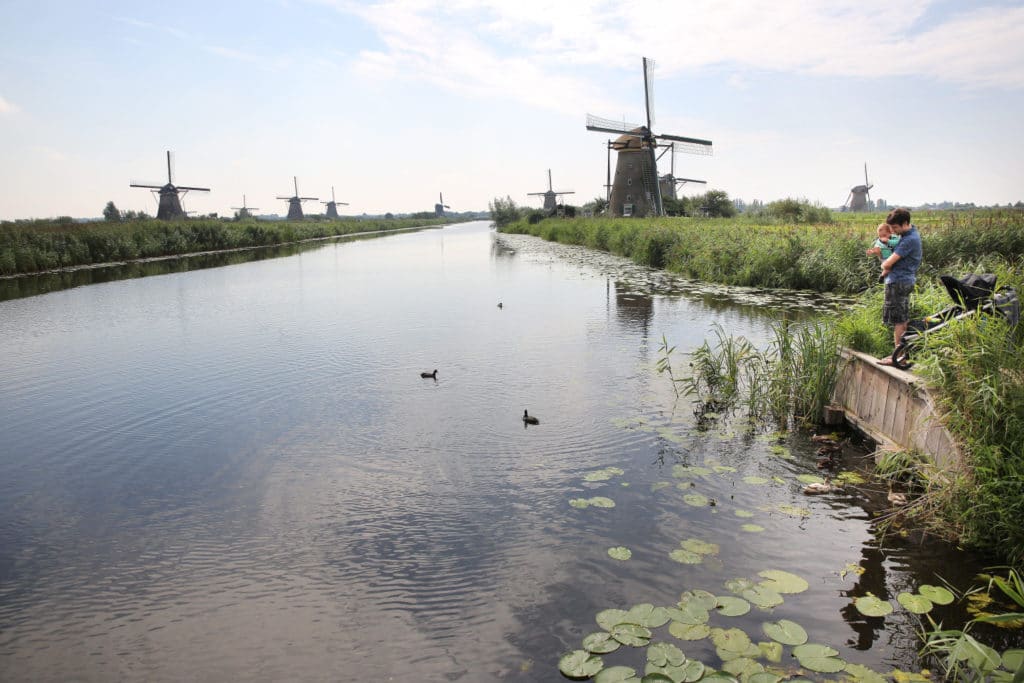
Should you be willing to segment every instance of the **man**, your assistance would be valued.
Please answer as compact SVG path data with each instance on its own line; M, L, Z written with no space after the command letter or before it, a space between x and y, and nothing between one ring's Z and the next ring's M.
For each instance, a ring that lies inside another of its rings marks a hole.
M916 273L922 261L922 247L919 233L912 224L909 210L904 207L891 210L886 220L896 234L900 235L900 240L891 255L882 262L882 274L884 278L885 288L883 311L883 322L893 327L894 347L898 346L903 335L907 330L909 318L909 298L916 281ZM891 356L878 360L881 365L892 365Z

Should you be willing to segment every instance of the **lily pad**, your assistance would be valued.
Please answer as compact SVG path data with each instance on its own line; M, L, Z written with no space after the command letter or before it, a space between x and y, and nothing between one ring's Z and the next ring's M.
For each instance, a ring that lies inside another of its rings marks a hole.
M811 517L811 510L807 508L785 503L781 503L776 507L779 511L791 517L800 518Z
M723 465L715 465L713 468L716 473L733 473L737 472L737 468L731 466Z
M751 518L756 515L750 511L739 509L734 510L734 515L741 518Z
M781 662L783 651L783 645L777 642L774 641L770 642L759 642L757 645L761 656L771 662L776 663Z
M762 629L767 636L773 640L784 645L796 646L806 643L808 639L808 635L805 629L797 623L786 619L782 619L777 622L766 622L762 624Z
M794 647L793 653L804 668L823 673L835 673L844 669L846 665L845 661L836 657L839 652L828 646L817 644L805 644Z
M708 497L698 493L690 493L683 496L683 501L692 506L698 507L707 506L711 500Z
M702 640L706 638L710 635L711 631L710 627L703 623L697 624L693 624L677 621L673 621L669 626L669 633L675 637L685 641L693 641Z
M658 642L649 646L647 650L647 661L658 667L675 666L681 666L686 660L685 654L676 646L670 643Z
M607 549L608 555L614 559L626 561L630 559L632 554L630 549L620 546Z
M660 490L671 486L672 484L666 481L659 481L651 485L651 491L656 492Z
M794 459L789 449L783 446L779 445L773 445L769 450L772 455L786 459Z
M575 650L559 659L559 669L562 674L571 679L585 679L590 678L597 674L604 666L602 659L584 650Z
M740 528L744 531L751 533L759 533L764 531L766 529L764 527L757 524L749 523L742 524Z
M611 631L613 627L621 623L626 623L627 612L620 609L607 609L600 612L596 615L596 620L599 626L606 631Z
M597 470L599 471L590 472L583 476L584 481L593 482L609 480L613 475L605 470Z
M678 604L681 608L685 604L694 603L698 604L707 610L713 609L717 603L717 597L710 592L698 589L693 591L686 591L682 593Z
M753 485L763 485L769 483L769 479L764 477L751 475L743 477L743 482Z
M569 501L570 505L575 508L582 509L588 508L590 504L589 499L581 498L574 498Z
M806 591L809 587L808 582L800 576L781 570L763 570L757 574L767 580L761 583L779 593L786 594L794 594Z
M745 680L753 675L764 671L763 665L747 657L741 657L723 662L722 669Z
M737 595L742 594L743 591L754 587L756 583L746 578L736 578L725 581L724 585L727 590Z
M668 675L659 670L655 667L648 665L648 670L640 681L640 683L675 683L675 681Z
M589 504L592 506L602 508L611 508L615 507L615 502L611 499L606 497L602 497L593 497L589 499Z
M670 617L667 609L663 607L657 607L648 603L644 603L633 606L627 613L625 621L629 623L634 623L649 628L657 628L663 625L669 621Z
M679 607L675 608L668 608L666 611L671 619L676 622L687 624L706 624L710 617L710 613L703 605L697 602L692 602L688 603L679 603Z
M739 679L731 674L719 671L710 674L700 679L702 683L738 683Z
M842 580L849 573L853 573L859 576L865 573L865 568L857 564L847 563L844 569L840 570L839 575Z
M720 545L693 538L689 538L681 542L682 548L701 555L715 555L719 553L720 549Z
M933 607L933 603L927 598L921 595L902 592L897 595L897 602L909 611L915 614L925 614L931 611Z
M637 681L636 672L633 668L625 666L615 666L606 668L599 672L594 679L595 683L623 683L627 681Z
M843 471L834 478L839 482L845 485L861 485L866 483L866 479L859 473L851 471Z
M767 609L783 603L784 599L777 591L763 584L759 584L742 592L740 596L758 607Z
M703 560L703 556L699 554L682 548L679 548L672 551L669 555L671 559L684 564L700 564Z
M750 603L742 598L730 596L719 596L718 601L717 610L719 614L730 617L741 616L749 612L751 608Z
M625 645L637 647L642 647L647 645L651 637L651 631L647 628L637 624L621 623L614 626L610 632L614 639Z
M796 479L802 483L806 484L821 483L825 482L824 478L818 475L804 473L797 476Z
M943 587L924 584L919 587L918 592L933 603L940 605L947 605L953 602L955 598L952 592Z
M583 639L582 644L583 649L595 654L606 654L614 651L620 647L620 643L612 638L611 634L605 631L590 634Z
M865 616L874 617L881 617L892 613L893 609L891 603L884 601L873 595L869 595L856 598L854 604L857 610Z
M747 683L779 683L784 680L781 676L770 672L760 672L752 675L747 679Z
M748 635L739 628L721 629L717 628L712 630L711 639L716 648L729 652L742 654L745 653L752 644Z
M888 683L887 677L863 665L847 663L844 670L846 675L852 676L854 681L858 683Z

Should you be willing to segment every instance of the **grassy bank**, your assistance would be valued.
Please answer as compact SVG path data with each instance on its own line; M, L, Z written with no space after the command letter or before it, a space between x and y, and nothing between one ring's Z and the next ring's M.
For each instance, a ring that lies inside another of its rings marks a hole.
M537 235L548 240L591 247L626 257L640 264L666 269L690 278L733 285L855 293L873 286L878 276L877 261L863 254L874 238L876 225L884 219L886 214L833 214L833 222L807 225L771 223L760 217L720 219L688 218L617 219L604 218L548 219L531 224L526 220L515 221L503 227L502 231ZM970 212L914 212L914 222L921 232L925 258L921 275L926 278L948 270L967 255L994 253L1013 258L1024 255L1024 211L1007 209Z
M393 230L452 222L447 219L413 219L274 222L253 220L231 221L201 219L173 222L144 219L117 223L19 222L0 222L0 275L26 274L68 267L221 250L284 244L304 240L364 232Z

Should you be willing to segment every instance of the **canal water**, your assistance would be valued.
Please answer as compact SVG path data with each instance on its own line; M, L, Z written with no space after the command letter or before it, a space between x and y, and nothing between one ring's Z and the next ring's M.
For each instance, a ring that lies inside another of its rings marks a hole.
M45 681L174 680L559 680L558 659L597 629L596 613L643 603L674 607L685 590L729 594L725 582L772 569L795 573L810 585L781 604L735 617L712 616L712 626L737 627L762 642L761 623L791 618L847 661L885 671L914 668L919 618L899 608L886 618L861 616L851 603L868 592L888 601L922 583L966 585L980 562L952 548L875 533L875 513L885 507L885 489L868 483L811 499L797 476L817 473L810 435L749 428L740 421L700 419L656 369L663 335L672 346L676 375L685 374L687 353L722 330L764 345L773 319L805 316L838 304L813 295L704 286L587 250L496 232L480 222L358 241L334 240L263 261L234 258L230 265L110 281L0 301L0 679ZM712 666L720 665L712 641L681 641L660 627L653 634ZM690 565L670 555L690 538L718 545ZM605 661L644 669L644 649L623 647ZM841 456L846 468L860 467L865 453L850 446ZM630 559L613 559L608 550L627 547ZM539 417L540 425L524 425L523 410Z

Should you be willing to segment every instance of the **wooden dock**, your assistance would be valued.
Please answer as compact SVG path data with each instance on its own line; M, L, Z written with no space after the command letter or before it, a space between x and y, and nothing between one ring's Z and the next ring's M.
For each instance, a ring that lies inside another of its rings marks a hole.
M956 443L943 424L940 413L922 380L908 372L891 367L879 365L873 356L845 349L843 353L845 362L833 396L833 404L843 410L846 421L876 442L883 449L915 450L927 455L943 469L960 467L962 455Z

